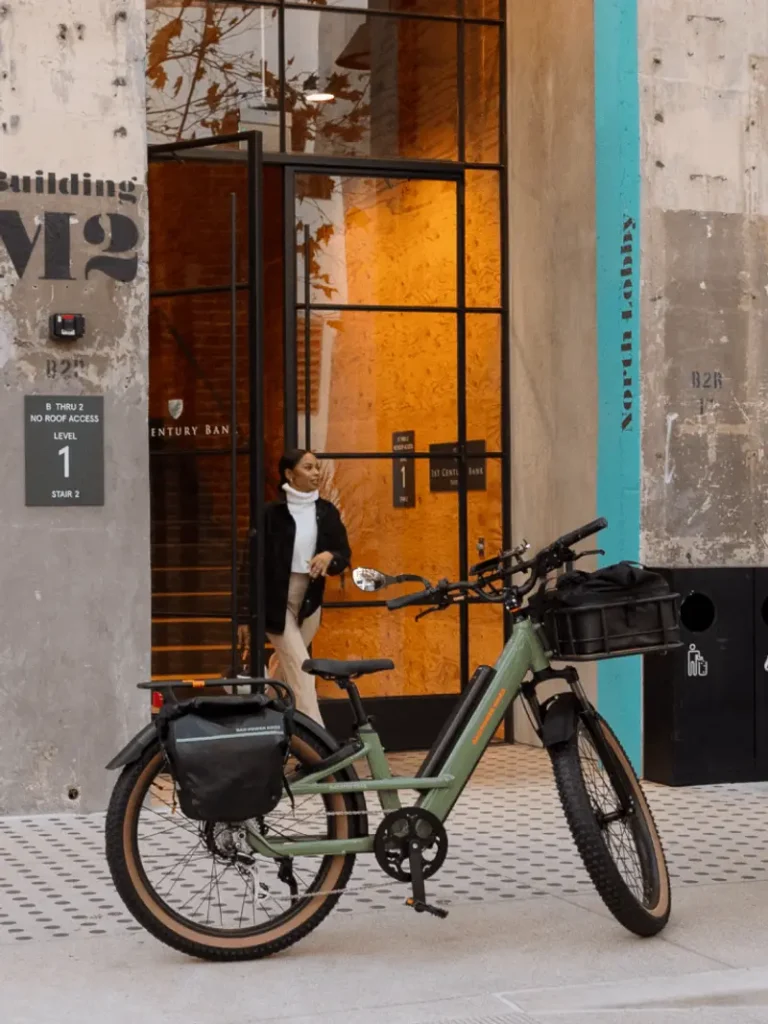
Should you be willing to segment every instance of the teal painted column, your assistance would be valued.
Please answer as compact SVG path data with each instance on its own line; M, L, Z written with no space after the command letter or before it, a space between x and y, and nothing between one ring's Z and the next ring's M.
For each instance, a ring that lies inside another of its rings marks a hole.
M640 327L639 314L640 264L640 170L637 0L594 0L596 156L598 427L597 509L609 522L609 529L601 536L601 546L606 550L603 563L639 559L640 533ZM598 671L598 709L614 728L638 772L642 762L642 669L639 657L600 663Z

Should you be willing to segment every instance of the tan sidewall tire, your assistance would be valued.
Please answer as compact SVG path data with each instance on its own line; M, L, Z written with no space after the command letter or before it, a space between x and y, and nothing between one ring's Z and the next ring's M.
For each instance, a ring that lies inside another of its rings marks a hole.
M136 820L149 785L163 759L159 747L154 746L138 764L125 769L115 788L107 815L107 856L115 885L128 908L142 925L163 942L186 953L208 959L226 960L259 958L280 951L306 935L324 919L339 899L340 893L313 896L302 902L298 909L271 927L267 923L262 931L237 935L200 930L176 917L153 892L140 865L134 840ZM324 858L318 885L323 892L344 889L354 862L354 855ZM313 763L328 755L331 751L319 751L320 742L298 726L292 740L292 751L307 763ZM335 813L333 838L345 839L351 834L350 819L343 811L352 809L348 796L337 794L330 797L326 806Z
M641 821L649 840L658 878L658 895L653 907L641 903L628 887L614 861L612 854L594 814L582 772L578 748L578 732L566 742L552 746L549 750L558 791L568 824L584 864L597 891L610 911L625 928L642 937L654 936L664 928L670 915L671 895L668 871L662 846L654 820L642 788L620 743L604 720L598 716L603 735L628 780L636 801ZM580 719L579 726L586 728Z

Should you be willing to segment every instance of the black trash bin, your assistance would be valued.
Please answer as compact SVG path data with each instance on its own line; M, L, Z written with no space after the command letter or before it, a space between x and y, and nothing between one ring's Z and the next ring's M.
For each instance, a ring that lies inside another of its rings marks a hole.
M754 571L754 599L753 606L754 640L755 721L755 734L756 757L761 780L768 779L768 568L759 568Z
M659 570L681 597L681 648L663 655L646 655L644 662L644 776L649 780L676 786L755 781L766 777L758 742L760 731L756 714L755 629L755 600L754 569L704 568L694 569ZM764 625L766 642L768 642L768 624ZM764 585L768 599L768 573Z

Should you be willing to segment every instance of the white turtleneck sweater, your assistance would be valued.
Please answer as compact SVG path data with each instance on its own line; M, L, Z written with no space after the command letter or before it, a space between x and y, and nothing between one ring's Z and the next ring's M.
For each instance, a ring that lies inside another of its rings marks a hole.
M283 489L286 495L287 506L296 524L296 532L291 569L292 573L308 574L311 562L316 552L317 538L317 528L316 505L319 495L317 491L307 493L295 490L288 484L284 484Z

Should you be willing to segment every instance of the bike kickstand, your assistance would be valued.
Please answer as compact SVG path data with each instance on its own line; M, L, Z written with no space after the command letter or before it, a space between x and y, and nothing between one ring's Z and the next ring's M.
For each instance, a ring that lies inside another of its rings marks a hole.
M406 905L411 907L418 913L427 912L439 918L443 919L448 916L448 911L431 905L426 902L426 896L422 865L422 855L421 848L418 842L412 840L409 844L409 862L410 866L413 896L406 900Z

